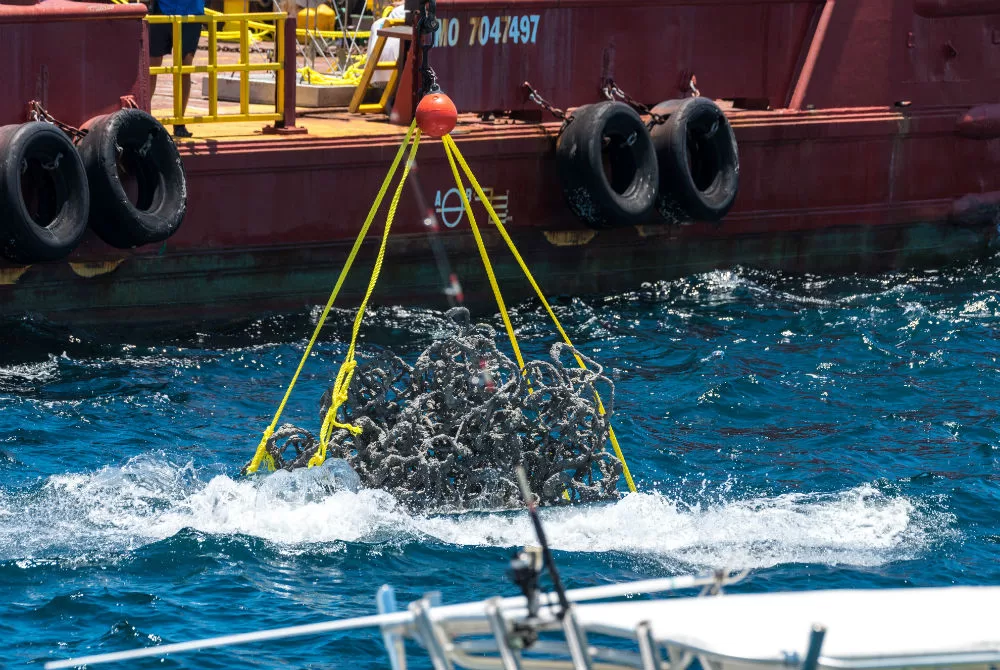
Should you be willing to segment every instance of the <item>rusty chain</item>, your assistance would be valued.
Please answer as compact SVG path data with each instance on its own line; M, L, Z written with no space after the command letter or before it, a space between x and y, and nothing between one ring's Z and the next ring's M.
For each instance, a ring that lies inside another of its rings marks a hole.
M57 153L53 160L48 162L41 162L40 164L43 169L47 171L53 171L57 170L62 159L64 155L62 152L57 152ZM22 174L26 171L22 169Z
M522 84L522 88L526 89L528 99L544 109L557 118L561 120L565 123L569 122L569 117L565 111L554 106L546 100L532 87L530 83L526 81Z
M74 126L61 122L54 117L36 100L29 101L29 109L28 116L30 121L42 121L50 123L61 129L64 132L76 143L87 135L87 130L82 130Z
M669 116L655 113L650 107L634 99L619 87L616 84L613 79L608 79L603 89L604 96L609 100L619 99L640 114L650 116L650 120L646 125L651 131L656 125L661 125L667 121Z
M651 130L656 126L665 123L668 119L670 115L662 115L654 112L652 108L634 99L617 85L613 79L608 79L602 91L606 99L611 100L619 99L626 104L642 115L649 115L651 120L647 123L647 127ZM700 97L700 92L696 85L696 77L692 75L688 84L688 89L691 93L691 97Z
M612 101L620 100L642 115L648 115L650 119L646 126L651 130L656 126L665 123L670 115L662 115L655 112L647 105L636 100L618 86L612 79L608 79L602 91L605 98ZM564 122L560 134L573 118L563 110L556 107L546 100L533 88L529 82L524 82L522 88L526 91L527 99L547 111L555 117ZM698 97L700 93L695 86L695 79L692 75L690 89L693 96Z
M527 99L534 103L558 119L563 121L558 132L559 137L573 120L573 116L562 109L556 107L546 100L533 88L529 82L525 81L522 85L522 89L526 91Z
M693 97L701 97L700 91L697 87L697 80L696 75L692 74L688 83L688 87Z

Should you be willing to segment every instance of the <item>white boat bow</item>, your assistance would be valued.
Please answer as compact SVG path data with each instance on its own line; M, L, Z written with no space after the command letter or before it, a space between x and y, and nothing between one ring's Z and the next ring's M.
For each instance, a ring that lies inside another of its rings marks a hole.
M953 668L1000 669L1000 586L958 586L931 588L805 591L756 594L722 594L722 587L743 578L718 575L641 581L566 591L571 606L564 614L554 594L540 594L537 615L530 618L527 598L523 596L452 605L438 605L433 597L425 597L397 613L392 590L383 586L378 595L379 615L235 635L46 663L47 670L162 656L201 649L368 628L380 628L393 670L405 670L407 663L402 640L413 639L426 650L436 670L452 670L457 667L473 670L685 670L697 660L703 670L880 670L914 668ZM650 599L649 594L701 587L702 594Z

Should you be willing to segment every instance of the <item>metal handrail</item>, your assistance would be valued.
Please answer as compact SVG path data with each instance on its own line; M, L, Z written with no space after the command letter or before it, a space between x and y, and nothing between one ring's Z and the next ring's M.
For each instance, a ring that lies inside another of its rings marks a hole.
M244 644L287 639L296 637L377 627L394 634L412 635L416 617L408 610L354 618L320 622L283 628L236 634L177 643L47 662L44 670L58 670L85 665L92 665ZM594 602L638 595L668 592L720 584L732 584L744 579L746 572L733 574L719 572L705 576L688 575L580 588L567 591L566 596L570 602ZM434 606L433 610L437 613L432 622L436 627L441 620L475 610L480 604L474 602L454 605ZM526 615L527 599L523 596L514 596L490 601L505 612L521 617ZM554 622L554 618L549 611L558 602L554 593L541 593L538 599L544 613ZM383 596L387 603L395 600L394 596Z
M282 12L255 13L188 15L149 15L144 19L151 24L171 24L173 33L172 65L150 67L150 75L168 74L173 76L173 116L158 119L165 125L175 124L252 121L279 121L285 118L285 63L286 37L284 29L288 14ZM185 116L182 107L181 76L206 72L209 76L208 97L209 109L207 115ZM191 23L207 24L209 64L185 66L182 62L181 25ZM275 112L250 113L250 72L275 72ZM250 64L250 24L258 26L265 22L274 22L274 61ZM234 64L218 64L218 22L238 22L240 27L239 63ZM220 72L240 72L240 113L220 113L218 107L218 76Z

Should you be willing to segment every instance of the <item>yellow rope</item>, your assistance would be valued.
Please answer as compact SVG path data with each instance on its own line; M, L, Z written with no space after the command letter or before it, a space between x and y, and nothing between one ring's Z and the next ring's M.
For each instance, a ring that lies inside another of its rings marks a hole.
M351 63L345 70L342 76L336 76L319 72L307 66L300 68L297 70L302 80L312 85L325 86L357 86L361 79L364 70L365 60L364 55L353 57Z
M453 160L457 159L478 197L485 207L491 219L538 296L566 344L574 346L517 249L476 178L450 135L446 135L443 140L447 154L472 223L474 234L485 262L485 251L464 192ZM616 455L622 462L624 475L630 491L635 493L636 489L626 461L613 428L609 426L609 435ZM492 285L499 301L500 297L492 271L488 269ZM606 412L599 395L595 393L601 415ZM514 337L506 316L506 311L501 307L510 337ZM577 362L581 369L587 369L584 361L574 353ZM523 364L518 351L518 360L523 369Z
M247 27L248 37L251 44L255 44L263 39L264 35L274 32L275 26L257 21L247 21ZM241 29L233 30L216 30L216 39L219 41L238 42L241 38ZM225 16L224 12L220 12L206 7L204 14L211 16ZM208 35L209 31L208 24L203 24L202 31L202 35Z
M361 323L381 271L391 228L408 175L419 147L420 133L414 120L397 153L357 238L291 381L271 423L265 430L254 457L246 469L247 474L256 472L263 461L273 472L275 463L266 449L267 442L273 434L300 374L372 223L382 203L407 147L409 151L405 167L392 198L377 257L365 296L355 317L350 345L335 381L331 405L324 419L320 433L320 448L309 462L309 467L323 464L334 428L346 429L356 435L361 433L360 427L337 421L338 410L348 398L348 389L356 367L355 351ZM488 198L450 135L443 137L443 145L491 286L516 358L523 373L525 365L515 333L459 171L460 165L488 214L537 294L566 344L573 346L571 341L500 220ZM622 463L625 477L631 492L637 491L613 428L608 428L614 451ZM607 413L599 396L595 393L601 415ZM586 370L586 365L579 355L574 354L580 367Z
M384 199L393 178L397 171L407 146L418 132L415 120L411 125L404 141L400 146L377 196L361 229L322 313L305 351L271 423L265 430L253 458L246 468L245 473L253 473L258 470L262 462L266 463L270 471L275 471L275 463L266 450L267 442L273 434L300 374L317 340L321 330L372 223Z
M510 341L520 369L524 371L525 364L503 299L490 261L478 227L463 183L453 153L458 151L449 134L442 137L444 149L455 179L457 188L460 194L482 260Z
M357 364L355 358L356 343L367 305L373 292L381 271L391 227L396 214L403 189L417 152L421 135L419 128L414 135L406 163L390 205L380 247L364 298L355 317L350 345L345 360L338 373L333 392L331 403L323 422L320 434L320 447L308 463L309 468L324 463L329 443L335 428L346 429L355 435L361 434L362 428L351 424L338 422L336 418L339 409L348 398L348 389Z
M510 341L522 374L526 374L524 361L519 346L518 342L496 279L494 271L479 230L471 205L467 197L465 187L460 176L452 152L458 150L454 147L449 134L443 137L443 145L456 182L456 186L461 196L465 211L470 220L470 224L482 260ZM563 496L566 500L570 500L568 490L563 490ZM529 393L534 393L529 379L528 386Z

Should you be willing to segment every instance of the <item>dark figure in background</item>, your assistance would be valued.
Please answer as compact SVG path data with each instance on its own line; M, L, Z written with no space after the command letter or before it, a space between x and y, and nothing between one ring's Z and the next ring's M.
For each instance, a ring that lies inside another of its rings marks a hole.
M172 24L149 24L150 66L155 67L161 66L164 55L172 53L173 45ZM204 0L150 0L150 14L169 15L204 15ZM199 23L188 23L181 26L182 58L183 65L192 65L198 46L203 24ZM191 87L191 75L182 75L182 115L186 113ZM193 133L189 132L184 124L174 126L174 137L191 137ZM151 95L155 94L157 75L150 75Z

